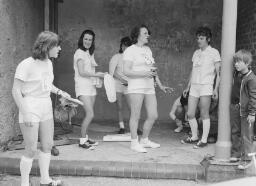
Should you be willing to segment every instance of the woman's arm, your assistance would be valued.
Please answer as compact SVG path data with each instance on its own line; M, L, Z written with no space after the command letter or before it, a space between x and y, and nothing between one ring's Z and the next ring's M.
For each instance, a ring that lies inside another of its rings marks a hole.
M216 77L216 81L213 93L213 99L217 100L218 98L218 93L220 81L220 62L216 62L215 65Z
M63 91L56 87L57 86L52 85L52 88L51 92L57 95L59 95L65 98L66 97L71 97L69 94L64 91Z
M161 81L160 80L158 75L156 75L155 78L155 80L158 86L162 91L166 93L167 92L171 93L173 90L173 88L162 85Z
M133 71L132 68L132 63L133 63L132 61L124 60L124 75L125 75L130 78L153 78L153 76L156 76L156 72L148 71Z
M113 56L110 61L109 66L109 74L113 76L114 76L114 75L118 62L115 56Z
M14 78L14 81L12 91L12 95L17 106L19 110L22 114L25 114L27 111L27 104L26 106L23 100L23 96L21 92L22 85L25 83L21 80Z
M84 61L81 59L80 58L77 62L78 72L80 76L85 77L104 77L105 73L99 72L95 73L87 71L84 69Z

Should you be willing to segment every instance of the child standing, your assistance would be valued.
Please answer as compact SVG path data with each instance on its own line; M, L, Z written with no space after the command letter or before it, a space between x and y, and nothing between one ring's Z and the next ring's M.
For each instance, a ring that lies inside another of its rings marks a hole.
M239 50L234 56L234 65L237 71L238 71L243 75L240 90L240 107L241 129L241 145L242 159L241 164L237 165L239 169L245 169L249 167L254 162L252 162L250 157L248 157L248 153L254 152L255 151L253 143L253 131L255 119L256 107L256 77L254 73L250 70L250 66L252 61L252 56L250 52L245 50Z

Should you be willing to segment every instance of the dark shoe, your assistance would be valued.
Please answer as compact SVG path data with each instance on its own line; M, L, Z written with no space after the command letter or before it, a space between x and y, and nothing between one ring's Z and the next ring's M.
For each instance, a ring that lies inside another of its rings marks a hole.
M198 142L198 139L196 140L191 139L191 137L188 137L182 140L181 141L182 144L193 144Z
M61 186L63 184L61 180L51 180L53 181L47 184L41 184L40 182L40 186Z
M202 148L208 145L206 144L208 143L203 143L202 141L198 141L198 142L193 148L195 149Z
M60 155L59 154L59 150L55 147L57 146L53 146L51 150L51 155L56 156Z
M241 162L238 166L237 168L241 170L244 170L250 167L251 166L253 166L253 161L248 161L250 162L246 161L243 161L245 162Z
M89 139L85 142L92 146L97 146L99 143L91 140Z
M142 135L143 133L139 128L137 131L137 135Z
M120 131L119 129L118 134L125 134L125 129L124 128L120 128Z
M79 147L86 149L93 150L95 149L95 147L87 143L83 143L85 144L79 144Z

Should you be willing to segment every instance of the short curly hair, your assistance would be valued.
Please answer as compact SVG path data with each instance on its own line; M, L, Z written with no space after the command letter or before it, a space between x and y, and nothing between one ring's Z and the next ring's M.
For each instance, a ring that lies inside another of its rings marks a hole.
M59 37L56 33L49 31L42 31L38 36L35 42L34 43L32 50L32 57L35 59L43 60L47 58L50 50L54 47L59 45L60 41Z
M134 27L131 32L130 36L132 41L132 44L136 44L138 42L138 38L140 34L140 29L142 28L146 28L148 31L149 36L151 33L149 29L146 25L142 24L142 25Z
M205 36L207 40L212 38L212 34L211 29L205 26L201 26L203 27L199 27L196 32L196 36ZM207 42L210 43L210 41Z

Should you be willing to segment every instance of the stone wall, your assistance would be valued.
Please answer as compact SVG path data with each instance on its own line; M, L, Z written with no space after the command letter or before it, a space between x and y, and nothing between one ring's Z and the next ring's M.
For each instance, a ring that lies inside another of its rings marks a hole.
M174 94L164 94L157 89L158 108L160 120L168 120L168 116L172 103L181 93L186 84L192 64L191 59L193 52L197 47L196 42L195 32L198 26L207 25L213 30L213 40L212 45L220 50L221 32L222 4L222 0L124 0L96 0L66 0L59 4L58 29L63 40L62 45L62 54L55 67L57 73L55 75L57 85L69 92L74 96L73 63L73 55L77 45L77 41L82 31L89 28L93 29L96 34L96 45L95 58L99 65L98 70L104 71L108 71L108 65L112 55L118 51L120 38L130 34L131 29L137 24L144 23L148 25L152 33L150 46L152 50L158 66L160 78L164 84L175 89ZM117 119L117 115L115 105L108 103L104 90L100 89L96 100L95 109L95 120ZM80 117L84 114L80 111L78 117ZM126 109L126 117L129 115Z
M16 131L14 130L17 129L18 131L17 119L18 113L17 108L12 98L11 91L13 83L13 79L16 67L19 62L30 55L31 47L38 33L43 30L44 21L44 1L28 0L0 0L0 31L0 83L0 140L0 144L6 141L15 135Z

